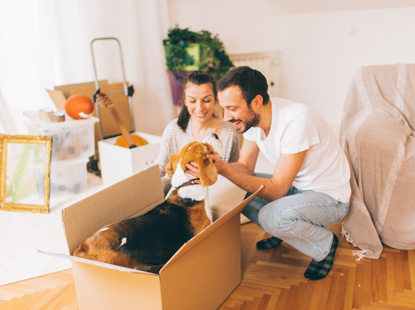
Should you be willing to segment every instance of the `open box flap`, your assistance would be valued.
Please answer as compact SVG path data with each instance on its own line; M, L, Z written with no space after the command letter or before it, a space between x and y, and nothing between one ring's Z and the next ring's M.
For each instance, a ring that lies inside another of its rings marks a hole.
M123 272L132 273L146 274L157 277L158 279L158 275L156 274L143 271L134 269L106 263L98 261L82 258L65 254L56 253L40 250L38 249L37 251L42 254L43 254L55 257L66 259L73 261L87 264L95 266L102 267L109 269L111 269Z
M46 89L48 93L55 105L58 110L64 110L67 98L65 96L62 90L50 90Z
M182 256L210 235L236 215L240 213L246 206L258 193L263 188L263 184L260 188L247 198L241 202L210 225L197 235L183 245L170 259L164 266L160 271L159 275L162 275L164 269L165 269L172 264Z
M87 82L71 84L62 85L54 86L54 89L62 91L66 98L68 98L71 94L71 89L75 88L86 87L95 87L95 82L91 81L92 82ZM100 86L108 84L110 82L107 80L100 80L98 81Z
M69 253L73 253L76 248L89 237L104 226L126 219L134 215L140 215L147 212L164 201L164 197L159 168L157 164L124 180L117 183L62 210L62 219L68 246Z
M54 90L50 90L46 89L48 93L55 105L58 110L64 110L67 98L71 95L71 90L72 88L81 87L93 87L95 86L95 82L86 82L84 83L72 84L57 86L54 87ZM108 80L103 80L98 82L101 84L108 84Z

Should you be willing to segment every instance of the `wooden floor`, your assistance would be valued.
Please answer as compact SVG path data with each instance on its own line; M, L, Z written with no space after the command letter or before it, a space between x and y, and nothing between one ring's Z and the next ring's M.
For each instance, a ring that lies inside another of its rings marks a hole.
M415 251L402 251L386 248L379 260L364 259L358 263L352 253L353 247L340 236L340 224L329 228L339 236L340 243L335 259L333 269L325 279L318 281L310 281L302 276L311 260L283 242L276 250L256 250L255 243L267 235L253 223L242 225L242 263L243 281L221 306L219 310L242 309L259 309L263 310L280 309L363 309L367 310L378 309L415 309ZM0 310L53 309L63 309L67 310L78 309L76 295L71 269L64 271L0 287ZM192 309L177 309L181 310L194 310Z

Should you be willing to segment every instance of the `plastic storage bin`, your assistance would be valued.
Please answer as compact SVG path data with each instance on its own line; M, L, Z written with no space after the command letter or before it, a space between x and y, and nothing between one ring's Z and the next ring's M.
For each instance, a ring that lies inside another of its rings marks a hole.
M83 120L74 120L70 119L63 122L54 123L40 119L35 112L25 112L24 114L32 120L24 123L28 129L29 134L34 135L48 135L52 136L52 161L61 160L78 157L89 157L95 154L95 146L94 125L99 119L95 117L91 117Z
M83 157L81 158L71 159L60 161L51 162L50 179L50 193L51 197L54 196L68 194L75 194L83 192L87 189L87 172L86 165L88 161L88 157ZM42 197L44 192L44 166L44 165L31 167L33 172L37 191L39 196Z

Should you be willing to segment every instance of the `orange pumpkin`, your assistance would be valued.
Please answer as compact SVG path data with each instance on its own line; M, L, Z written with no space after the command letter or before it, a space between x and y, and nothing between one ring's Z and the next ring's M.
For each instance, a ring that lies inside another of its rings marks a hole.
M77 94L70 96L66 101L65 106L65 110L66 112L71 118L76 119L81 119L88 118L91 113L92 113L94 109L94 105L91 99L88 97L84 95L78 94Z

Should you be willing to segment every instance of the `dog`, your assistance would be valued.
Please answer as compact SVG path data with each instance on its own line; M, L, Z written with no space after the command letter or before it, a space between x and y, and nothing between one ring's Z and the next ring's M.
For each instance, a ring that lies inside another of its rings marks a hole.
M190 142L177 153L172 155L166 167L166 171L172 180L172 186L173 190L166 200L162 203L143 215L103 227L79 246L72 254L75 256L135 269L148 270L145 266L163 266L183 244L211 224L211 219L206 211L204 199L207 195L207 187L214 184L217 179L217 171L211 159L207 158L207 155L222 155L222 145L216 134L213 134L202 142ZM200 172L200 184L195 182L195 178L186 173L186 163L197 162Z

